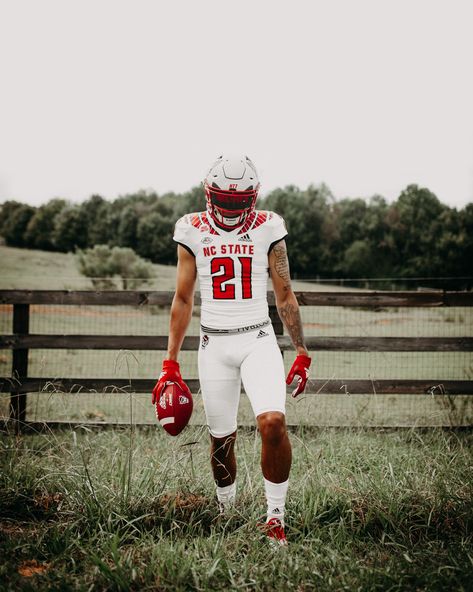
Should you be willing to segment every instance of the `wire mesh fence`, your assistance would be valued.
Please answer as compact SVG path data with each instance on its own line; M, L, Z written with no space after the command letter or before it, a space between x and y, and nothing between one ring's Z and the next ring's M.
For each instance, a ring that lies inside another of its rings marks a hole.
M441 389L441 380L473 380L473 354L468 351L396 352L374 351L313 351L313 375L320 379L333 380L366 379L373 382L373 388L364 395L351 395L341 383L340 394L311 394L286 401L289 424L366 426L373 425L464 425L473 423L473 396L446 394ZM473 337L473 307L431 308L383 308L373 309L332 306L301 306L305 335L310 336L345 337ZM57 335L168 335L169 308L165 306L35 305L30 306L30 333ZM130 393L126 389L114 387L113 380L105 393L84 393L79 385L68 392L59 392L51 385L52 392L29 393L28 398L27 421L53 420L154 423L154 413L148 393ZM123 350L33 349L29 351L29 375L39 377L110 378L131 380L140 378L151 379L159 374L164 351ZM381 379L427 379L439 383L439 388L431 394L411 394L381 395L375 392L374 381ZM197 378L197 351L183 351L179 357L184 378ZM12 333L12 305L0 305L0 332L5 335ZM252 424L254 420L246 395L242 394L239 419L242 424ZM0 350L0 375L7 376L11 373L12 355L11 350ZM201 398L197 393L193 423L205 423ZM199 335L199 307L195 308L188 335ZM0 395L0 412L4 418L8 415L8 392ZM284 352L286 370L292 364L293 352Z

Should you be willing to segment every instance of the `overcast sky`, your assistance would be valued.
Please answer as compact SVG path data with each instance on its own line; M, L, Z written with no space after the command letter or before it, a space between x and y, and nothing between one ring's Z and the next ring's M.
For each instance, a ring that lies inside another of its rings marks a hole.
M392 201L409 182L429 187L445 204L460 207L473 200L473 2L457 0L290 0L126 0L0 0L0 202L11 198L37 205L57 195L79 201L96 192L108 198L142 189L182 192L199 183L214 158L226 150L246 152L256 164L265 191L292 183L303 187L326 182L337 198L380 194Z

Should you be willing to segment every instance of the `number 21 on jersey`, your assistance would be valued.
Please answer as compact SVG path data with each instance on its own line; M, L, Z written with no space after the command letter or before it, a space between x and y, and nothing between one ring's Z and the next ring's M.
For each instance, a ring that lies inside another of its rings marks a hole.
M252 299L252 285L251 281L252 265L252 257L238 257L238 262L230 257L215 257L210 261L211 269L213 296L214 299L236 299L236 282L230 282L236 277L235 270L236 265L240 265L241 275L242 299Z

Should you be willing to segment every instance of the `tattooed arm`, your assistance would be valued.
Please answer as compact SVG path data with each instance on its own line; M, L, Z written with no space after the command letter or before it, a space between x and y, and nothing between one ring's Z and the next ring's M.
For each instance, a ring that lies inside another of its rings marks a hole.
M302 355L309 356L304 343L303 331L299 307L297 300L291 286L289 265L285 241L282 240L274 246L269 255L269 268L275 294L278 313L290 336L298 355Z

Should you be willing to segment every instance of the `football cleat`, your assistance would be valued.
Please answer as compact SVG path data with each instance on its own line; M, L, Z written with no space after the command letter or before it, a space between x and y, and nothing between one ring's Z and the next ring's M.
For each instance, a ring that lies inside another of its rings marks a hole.
M281 547L287 546L288 544L285 534L284 528L283 524L279 518L272 518L262 526L265 533L268 538L271 545L276 548Z
M230 155L226 154L219 157L207 174L204 180L204 186L208 212L217 225L225 230L232 230L241 226L245 221L249 213L254 210L260 186L256 169L251 160L246 155Z
M167 382L155 404L157 419L167 433L173 436L177 436L187 425L193 412L193 401L191 393L182 389L179 384L172 382Z

